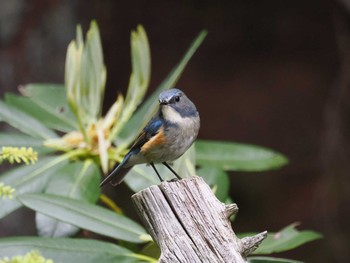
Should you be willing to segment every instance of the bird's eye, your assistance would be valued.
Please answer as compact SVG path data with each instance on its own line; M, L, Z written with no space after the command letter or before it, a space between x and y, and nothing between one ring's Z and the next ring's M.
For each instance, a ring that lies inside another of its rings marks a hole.
M174 98L176 102L179 102L180 101L180 97L179 96L175 96L175 98Z

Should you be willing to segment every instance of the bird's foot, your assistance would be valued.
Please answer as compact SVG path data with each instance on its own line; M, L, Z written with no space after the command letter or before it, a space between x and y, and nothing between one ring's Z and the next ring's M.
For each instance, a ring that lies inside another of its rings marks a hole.
M173 179L166 181L169 182L175 182L181 180L177 178L173 178Z

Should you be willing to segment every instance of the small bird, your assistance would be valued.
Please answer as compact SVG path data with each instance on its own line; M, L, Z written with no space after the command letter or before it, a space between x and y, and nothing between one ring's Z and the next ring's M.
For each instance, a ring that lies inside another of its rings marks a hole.
M198 134L200 126L200 121L199 114L193 102L179 89L171 89L162 92L159 96L159 110L148 123L136 140L129 151L125 156L123 160L100 184L100 187L111 181L114 186L120 184L123 180L127 173L134 165L139 164L146 163L151 165L161 181L164 181L153 164L158 163L163 163L178 179L182 179L171 167L168 163L177 159L187 151L193 143Z

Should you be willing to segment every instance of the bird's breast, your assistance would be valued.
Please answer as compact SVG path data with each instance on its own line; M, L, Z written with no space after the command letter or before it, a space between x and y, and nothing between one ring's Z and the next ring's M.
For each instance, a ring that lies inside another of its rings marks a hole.
M174 125L170 125L167 130L166 134L167 140L170 143L169 147L174 154L175 159L182 155L192 144L196 138L198 134L200 124L199 123L199 116L193 117L182 118L180 122L178 122Z
M159 132L158 134L153 137L143 146L141 150L145 158L151 162L158 163L166 161L171 161L175 160L185 153L188 149L193 143L197 136L199 128L199 122L189 118L186 122L165 125Z

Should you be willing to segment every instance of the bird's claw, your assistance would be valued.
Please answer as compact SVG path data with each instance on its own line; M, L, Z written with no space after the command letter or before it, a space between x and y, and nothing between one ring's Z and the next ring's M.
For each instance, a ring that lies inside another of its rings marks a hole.
M177 178L173 178L173 179L166 181L169 182L175 182L180 180Z

